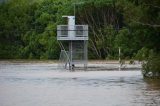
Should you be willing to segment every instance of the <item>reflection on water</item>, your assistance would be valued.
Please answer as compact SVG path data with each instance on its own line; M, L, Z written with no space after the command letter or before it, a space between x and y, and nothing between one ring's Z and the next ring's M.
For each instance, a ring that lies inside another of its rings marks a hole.
M40 63L36 64L22 63L13 64L7 63L9 64L0 64L0 106L160 106L160 80L143 80L140 70L134 71L130 70L130 71L97 71L83 72L85 71L79 72L63 72L57 69L56 64Z

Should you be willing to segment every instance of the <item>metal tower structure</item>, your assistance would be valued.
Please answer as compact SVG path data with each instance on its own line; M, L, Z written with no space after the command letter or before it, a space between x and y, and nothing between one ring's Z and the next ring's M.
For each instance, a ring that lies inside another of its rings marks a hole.
M86 68L87 70L88 54L88 36L88 25L75 25L75 16L61 16L68 19L68 25L58 25L57 28L57 39L59 43L61 48L60 61L61 67L66 68L64 69L74 70L76 66L76 64L82 64L85 70Z

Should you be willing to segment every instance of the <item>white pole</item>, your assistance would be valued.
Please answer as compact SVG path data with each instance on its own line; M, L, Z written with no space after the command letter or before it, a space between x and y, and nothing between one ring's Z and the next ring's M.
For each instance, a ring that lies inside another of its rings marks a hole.
M76 4L75 2L74 4L74 17L75 15L75 10L76 6L75 8Z
M74 6L74 15L76 19L76 5L83 4L85 2L81 2L77 3L75 1Z
M119 72L121 69L121 57L120 59L121 53L121 48L119 46Z

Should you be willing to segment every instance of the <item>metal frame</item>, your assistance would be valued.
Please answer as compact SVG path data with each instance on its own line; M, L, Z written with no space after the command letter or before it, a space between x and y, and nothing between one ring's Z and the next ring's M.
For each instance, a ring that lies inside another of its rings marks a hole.
M76 64L83 64L84 66L84 70L88 69L87 68L88 58L88 29L88 25L75 25L75 17L73 16L62 16L68 18L68 25L58 25L57 28L57 39L59 43L61 48L61 52L68 50L68 54L66 51L65 54L66 56L67 54L68 60L64 60L67 62L62 66L68 66L69 71L70 69L72 72L75 68ZM65 48L63 44L63 41L66 41L68 46ZM66 68L67 70L67 67L65 67Z
M74 30L68 30L69 26L70 25L58 25L57 28L57 40L88 40L88 25L76 25L72 26L74 27Z

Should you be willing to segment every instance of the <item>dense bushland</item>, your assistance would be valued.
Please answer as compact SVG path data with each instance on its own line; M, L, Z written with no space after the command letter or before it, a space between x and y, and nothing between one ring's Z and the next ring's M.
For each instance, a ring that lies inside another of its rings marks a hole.
M57 24L63 24L66 22L60 17L63 15L74 15L73 7L75 2L76 12L76 24L89 24L89 55L88 53L90 59L118 59L118 48L121 47L122 52L121 57L125 59L135 59L149 61L144 66L144 70L155 70L159 71L158 65L159 63L159 59L160 47L160 0L95 0L33 0L5 0L0 3L0 59L58 59L59 57L60 48L57 42L56 37L56 28ZM150 50L154 52L155 56L150 56Z

